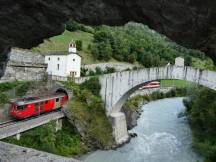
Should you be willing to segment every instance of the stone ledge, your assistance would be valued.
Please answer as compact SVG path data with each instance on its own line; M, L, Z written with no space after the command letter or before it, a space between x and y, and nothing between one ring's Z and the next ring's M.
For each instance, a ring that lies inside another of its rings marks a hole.
M10 144L4 142L0 142L0 162L81 162L81 161L71 158L64 157L36 150L28 148L18 146Z
M47 64L41 64L43 63L39 64L33 63L21 62L17 62L9 61L7 64L7 66L22 67L38 68L47 68Z

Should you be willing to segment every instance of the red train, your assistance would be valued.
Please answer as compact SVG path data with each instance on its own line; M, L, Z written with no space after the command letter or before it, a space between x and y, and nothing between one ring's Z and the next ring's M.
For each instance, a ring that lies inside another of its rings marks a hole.
M60 108L65 104L68 102L68 97L66 94L60 93L59 94L49 95L51 96L39 97L33 97L25 98L14 101L11 102L10 115L15 118L18 119L24 119L33 116L40 115L38 114L49 112Z
M140 89L141 90L147 88L156 88L160 87L160 82L156 81L152 81L154 82L150 82L143 84L145 85L138 89Z

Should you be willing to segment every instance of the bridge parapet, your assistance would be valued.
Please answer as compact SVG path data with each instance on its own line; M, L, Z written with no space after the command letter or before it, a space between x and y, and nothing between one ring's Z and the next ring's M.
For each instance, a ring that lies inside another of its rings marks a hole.
M157 67L153 68L143 69L132 71L127 71L104 75L99 77L102 89L101 90L101 95L105 105L108 115L114 112L118 112L121 108L125 100L136 90L146 82L157 80L170 79L186 80L192 82L205 86L212 89L216 89L216 72L212 71L198 69L191 67L168 66L163 67Z

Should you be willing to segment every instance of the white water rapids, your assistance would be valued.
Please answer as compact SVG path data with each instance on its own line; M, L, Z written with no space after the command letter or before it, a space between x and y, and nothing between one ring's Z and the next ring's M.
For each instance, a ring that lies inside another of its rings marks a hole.
M172 98L170 99L165 99L152 102L143 106L143 112L141 116L138 120L138 125L133 129L129 132L137 133L138 137L134 138L127 144L120 148L116 150L106 151L97 151L85 157L84 162L198 162L196 161L203 162L202 158L193 151L191 147L192 138L191 135L191 131L189 127L188 122L186 117L178 117L179 113L185 112L185 108L182 102L183 98Z

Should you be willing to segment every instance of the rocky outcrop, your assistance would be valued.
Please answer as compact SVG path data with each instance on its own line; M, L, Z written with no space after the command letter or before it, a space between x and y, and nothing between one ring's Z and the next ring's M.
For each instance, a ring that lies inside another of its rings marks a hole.
M149 0L108 0L59 0L48 0L44 1L38 0L31 1L27 0L21 0L17 1L13 0L4 0L0 2L0 21L2 25L0 27L0 49L1 53L7 53L10 47L30 48L37 45L42 42L44 38L48 38L52 36L60 34L64 29L64 24L67 20L67 18L71 17L81 22L94 25L103 24L119 25L131 21L141 22L148 25L152 28L168 36L179 43L187 46L201 49L207 52L216 62L216 22L215 18L216 14L216 0Z
M139 118L141 111L141 107L137 108L137 110L132 110L129 108L125 106L122 107L122 112L125 114L126 118L127 129L129 130L135 127L136 125L137 127L137 119Z
M3 65L4 69L4 70L1 75L2 77L0 81L1 82L2 81L21 80L39 80L37 81L43 80L46 73L46 70L47 66L44 62L44 56L37 54L29 52L27 52L19 50L11 50L11 51L8 55L8 62Z

